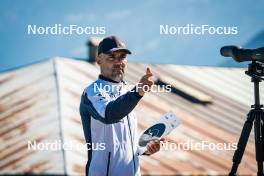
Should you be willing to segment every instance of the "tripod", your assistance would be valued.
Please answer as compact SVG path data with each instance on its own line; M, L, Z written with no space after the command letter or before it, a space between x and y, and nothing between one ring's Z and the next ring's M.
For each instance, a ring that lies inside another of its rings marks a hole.
M251 80L254 84L254 94L255 104L251 106L251 109L247 115L247 118L243 127L237 146L237 148L234 154L233 159L233 163L229 176L235 176L239 165L241 161L251 130L254 122L255 147L257 165L258 169L257 175L259 176L263 176L263 172L264 150L264 114L263 105L260 104L259 87L259 83L263 80L262 76L264 76L264 70L263 66L259 63L255 61L251 61L253 62L249 65L248 69L245 73L251 77Z

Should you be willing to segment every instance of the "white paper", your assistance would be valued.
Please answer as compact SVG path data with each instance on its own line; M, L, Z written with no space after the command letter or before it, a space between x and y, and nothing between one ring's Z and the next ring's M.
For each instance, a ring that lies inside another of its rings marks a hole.
M169 112L165 114L158 120L158 121L148 128L144 130L139 139L139 154L143 154L146 150L147 143L153 140L160 139L166 136L180 124L180 120L174 113L170 112Z

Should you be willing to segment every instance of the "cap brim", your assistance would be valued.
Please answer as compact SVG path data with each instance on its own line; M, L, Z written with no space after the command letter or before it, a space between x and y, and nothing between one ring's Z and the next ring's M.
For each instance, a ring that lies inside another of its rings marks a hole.
M132 54L131 51L125 48L112 48L112 49L107 52L107 53L111 53L117 51L123 51L127 53L125 54Z

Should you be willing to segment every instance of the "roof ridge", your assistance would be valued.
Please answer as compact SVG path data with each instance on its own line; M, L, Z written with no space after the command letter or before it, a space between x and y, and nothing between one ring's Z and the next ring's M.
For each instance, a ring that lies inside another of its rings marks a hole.
M61 138L62 144L64 144L64 137L62 123L62 116L61 111L62 113L61 106L61 101L60 90L61 92L60 88L60 84L59 80L58 75L57 61L56 57L52 59L52 61L54 72L55 82L57 98L58 106L57 112L58 110L58 117L57 115L59 122L59 135ZM63 164L64 174L67 175L66 153L64 149L62 147L62 155L64 162Z

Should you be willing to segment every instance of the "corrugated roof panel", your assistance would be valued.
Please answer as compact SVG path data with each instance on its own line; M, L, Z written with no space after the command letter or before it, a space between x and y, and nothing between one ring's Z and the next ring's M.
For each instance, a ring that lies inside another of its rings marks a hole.
M36 151L28 147L28 142L32 142L36 141L38 143L60 139L60 135L57 106L58 106L56 91L56 84L54 74L53 60L37 64L10 72L4 73L0 75L0 105L1 109L0 118L0 146L1 150L0 157L0 174L9 173L21 173L25 172L44 173L64 173L63 154L61 151Z

